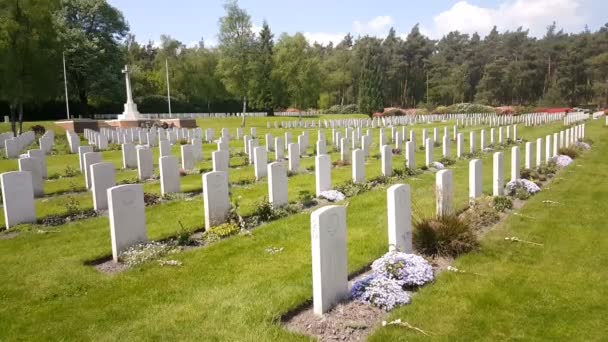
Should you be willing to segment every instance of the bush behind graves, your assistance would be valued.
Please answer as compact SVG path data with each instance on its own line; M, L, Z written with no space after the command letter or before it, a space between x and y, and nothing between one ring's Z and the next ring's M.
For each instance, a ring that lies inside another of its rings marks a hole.
M429 218L418 220L415 224L415 229L413 232L413 244L417 250L426 255L433 256L444 256L455 257L461 254L469 252L478 248L479 243L475 234L470 226L462 220L455 216L446 216L439 218Z

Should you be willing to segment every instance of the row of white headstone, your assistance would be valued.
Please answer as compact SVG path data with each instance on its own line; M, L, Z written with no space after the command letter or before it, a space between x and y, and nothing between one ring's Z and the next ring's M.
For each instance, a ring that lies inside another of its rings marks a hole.
M482 113L480 114L449 114L417 115L397 116L366 119L358 119L354 118L327 120L320 120L280 121L282 122L274 121L273 125L275 129L282 128L317 128L369 127L373 128L407 125L413 125L419 123L446 122L451 120L455 120L458 126L463 127L482 125L487 125L495 127L522 123L526 126L535 126L558 121L565 117L566 113L557 113L553 114L541 113L530 113L517 116L503 115L498 115L494 113ZM271 123L267 122L266 128L271 128ZM571 115L582 114L580 113L572 113Z
M335 205L319 208L311 214L311 241L313 292L313 310L316 315L323 315L339 302L347 297L348 293L347 246L346 231L346 207ZM390 187L387 192L388 245L390 250L397 250L407 253L412 253L411 193L409 184L398 184ZM447 169L436 172L436 217L442 217L454 214L454 187L452 170ZM469 197L473 199L482 196L482 173L481 160L475 159L469 162ZM493 177L493 196L503 196L504 189L503 164L503 153L498 151L494 154ZM580 139L584 138L584 124L554 134L554 136L565 136L569 138L563 141L563 147L574 143ZM519 147L515 146L512 149L512 156L511 179L519 179ZM526 160L530 157L530 150L527 144L526 149ZM550 134L546 137L550 141Z
M5 133L4 137L8 137L4 140L4 145L5 153L6 157L10 159L18 158L23 150L35 141L36 137L35 133L33 131L29 131L19 135L15 137L12 137L12 133L7 133L11 135L9 138Z

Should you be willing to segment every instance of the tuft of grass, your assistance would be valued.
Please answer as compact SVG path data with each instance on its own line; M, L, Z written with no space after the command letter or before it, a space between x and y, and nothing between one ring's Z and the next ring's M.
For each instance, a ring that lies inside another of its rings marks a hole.
M568 146L570 147L563 147L559 149L558 153L561 155L566 155L573 159L574 159L578 157L580 152L579 151L576 147L572 146Z
M446 216L438 219L432 218L421 219L415 223L415 229L413 232L413 244L416 249L422 253L429 256L443 256L456 257L461 254L469 252L478 248L479 244L471 226L462 220L455 216Z

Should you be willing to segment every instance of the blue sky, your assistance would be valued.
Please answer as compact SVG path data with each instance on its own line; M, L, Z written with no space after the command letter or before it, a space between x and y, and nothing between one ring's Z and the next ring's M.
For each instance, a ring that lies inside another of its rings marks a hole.
M500 30L515 29L519 26L530 29L531 35L542 36L547 26L554 21L567 32L580 32L587 24L593 31L608 22L608 0L458 0L379 0L367 1L361 0L341 1L321 0L239 0L239 4L251 15L254 27L259 27L265 18L276 36L283 32L291 33L303 32L310 41L328 42L338 41L346 34L384 36L392 25L400 35L406 35L414 24L419 22L422 32L434 38L439 38L446 33L453 30L469 33L478 32L483 36L496 24ZM108 2L122 11L138 41L145 42L149 40L158 41L161 34L166 34L191 46L202 37L209 46L215 44L218 28L218 20L224 13L222 0L108 0Z

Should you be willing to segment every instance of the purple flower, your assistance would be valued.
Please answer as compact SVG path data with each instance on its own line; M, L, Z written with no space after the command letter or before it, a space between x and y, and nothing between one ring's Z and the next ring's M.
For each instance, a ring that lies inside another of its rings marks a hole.
M558 168L563 168L569 165L573 162L573 159L566 155L559 155L553 158Z
M432 162L430 166L438 170L441 170L445 168L445 167L442 163L438 162Z
M398 284L394 281L379 275L372 274L356 282L351 289L351 298L376 306L387 311L391 310L396 307L410 303L410 298L407 292Z
M535 183L529 180L525 179L517 179L512 181L511 181L506 184L506 190L507 188L509 194L513 194L520 188L531 194L535 194L541 190L539 186Z
M324 198L330 201L331 202L336 202L341 201L345 199L345 195L342 193L336 190L326 190L328 191L324 191L319 194L319 197Z
M591 148L589 144L581 141L579 141L575 143L576 147L577 147L584 150L589 150Z
M382 257L373 262L371 267L374 273L389 279L393 280L401 286L421 286L433 280L434 278L433 270L429 263L423 258L417 255L394 251L390 251Z

